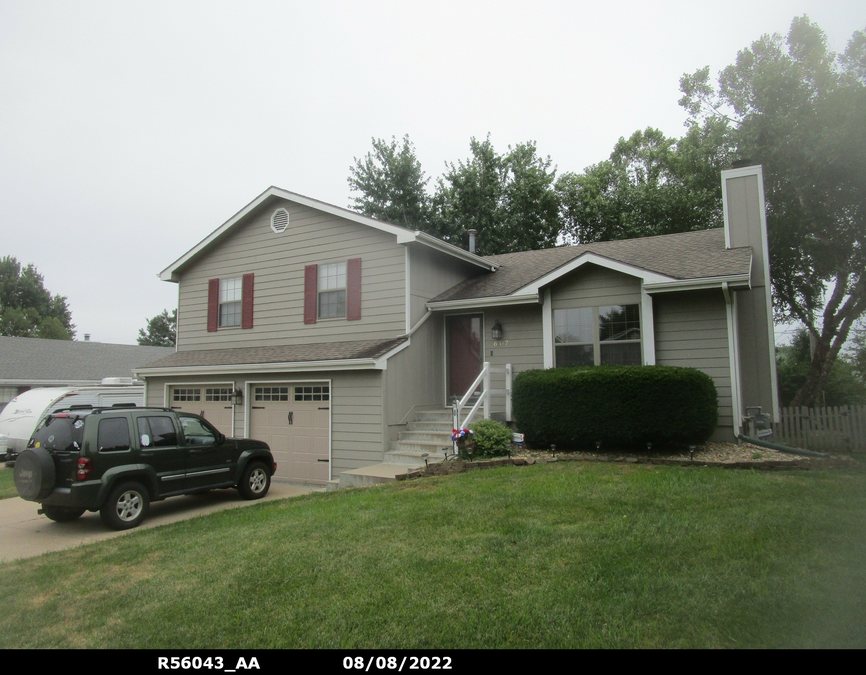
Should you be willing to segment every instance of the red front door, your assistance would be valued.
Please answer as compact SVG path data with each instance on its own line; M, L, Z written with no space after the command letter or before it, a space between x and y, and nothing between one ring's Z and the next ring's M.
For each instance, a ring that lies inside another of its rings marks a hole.
M482 351L482 336L483 314L446 316L447 374L447 391L448 403L455 396L462 398L468 390L481 371L483 362Z

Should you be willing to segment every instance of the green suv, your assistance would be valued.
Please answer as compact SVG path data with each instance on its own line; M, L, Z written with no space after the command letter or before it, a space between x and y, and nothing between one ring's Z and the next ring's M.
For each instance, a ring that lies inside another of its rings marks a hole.
M131 406L92 408L85 406L56 411L42 420L13 468L16 490L23 499L40 503L39 512L58 522L74 521L86 511L98 511L107 527L122 530L138 526L147 515L150 502L175 496L234 486L245 499L259 499L267 494L276 465L267 443L249 439L228 439L200 416L161 408L142 408Z

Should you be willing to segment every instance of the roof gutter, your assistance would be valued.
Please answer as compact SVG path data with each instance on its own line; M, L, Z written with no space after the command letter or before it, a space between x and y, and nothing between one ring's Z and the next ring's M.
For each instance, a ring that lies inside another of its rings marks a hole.
M462 309L471 309L483 307L503 306L533 304L541 304L541 299L538 291L533 293L522 295L496 296L455 300L448 301L430 302L427 303L427 308L432 311L442 311Z
M750 274L739 274L714 277L653 283L646 283L642 286L650 294L693 290L739 288L747 289L751 287L750 282Z
M178 366L137 369L133 371L136 376L147 377L188 374L207 375L239 374L254 373L281 372L335 371L356 370L380 370L384 369L381 363L383 356L376 359L371 358L357 359L270 363L240 364L213 365L207 366ZM390 352L385 356L390 356Z
M433 236L417 230L414 234L414 241L443 252L479 267L491 271L496 271L500 266L480 256L443 241ZM398 237L398 243L411 243L413 240L408 238L403 238L402 242Z

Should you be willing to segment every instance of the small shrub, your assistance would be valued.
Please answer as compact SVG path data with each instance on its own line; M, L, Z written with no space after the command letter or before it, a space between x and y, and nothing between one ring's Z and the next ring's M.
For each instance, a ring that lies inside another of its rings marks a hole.
M507 455L510 449L512 438L512 431L503 424L491 419L482 419L472 423L470 427L474 434L474 456L478 457L497 456Z

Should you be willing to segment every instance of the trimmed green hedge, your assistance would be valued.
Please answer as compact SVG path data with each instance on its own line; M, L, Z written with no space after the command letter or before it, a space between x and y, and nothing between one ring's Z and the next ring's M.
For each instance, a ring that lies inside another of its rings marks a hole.
M525 434L527 444L541 449L555 443L560 450L593 447L600 440L607 449L643 446L650 441L657 447L704 443L715 430L718 418L718 397L713 381L708 375L696 369L660 366L601 366L524 371L515 378L513 389L513 410L518 429Z

